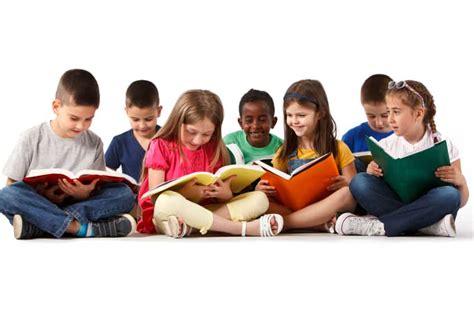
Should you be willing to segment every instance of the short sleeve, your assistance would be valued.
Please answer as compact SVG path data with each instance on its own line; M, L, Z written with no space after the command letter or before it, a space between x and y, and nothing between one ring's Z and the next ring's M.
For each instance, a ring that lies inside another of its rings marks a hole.
M93 167L92 168L92 169L99 170L106 170L106 167L104 154L103 143L101 139L99 138L97 138L96 150L96 154Z
M117 170L120 166L120 162L117 150L118 145L119 145L118 141L116 137L114 137L111 142L105 154L105 156L106 166L112 169Z
M353 131L352 133L351 130L347 132L342 136L342 140L352 151L354 148L354 138Z
M7 177L17 181L21 181L27 174L32 160L32 149L30 144L29 139L26 133L23 133L20 137L9 157L3 169L3 174Z
M288 161L281 160L279 157L280 151L281 153L282 148L280 147L276 152L274 157L271 162L274 168L284 172L288 172Z
M149 148L146 153L145 162L145 168L149 168L154 169L167 171L169 168L169 163L170 149L168 145L161 139L158 138L153 140L150 144Z
M351 151L347 145L342 141L337 140L338 146L338 155L336 159L337 164L340 169L341 170L347 166L354 161L354 157Z

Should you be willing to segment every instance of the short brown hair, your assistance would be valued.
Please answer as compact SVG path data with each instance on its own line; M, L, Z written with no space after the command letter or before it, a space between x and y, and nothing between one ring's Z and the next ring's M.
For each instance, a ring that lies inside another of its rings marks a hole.
M385 103L385 95L388 88L388 83L393 80L388 76L384 74L374 74L365 80L361 88L361 104Z
M70 104L71 99L76 105L99 107L100 99L100 95L98 83L92 74L86 70L78 69L73 69L66 71L61 77L57 89L55 98L61 100L61 104Z
M160 103L158 90L155 85L151 82L146 80L138 80L131 83L127 89L126 94L126 106L128 107L135 106L139 108L145 108L152 107Z

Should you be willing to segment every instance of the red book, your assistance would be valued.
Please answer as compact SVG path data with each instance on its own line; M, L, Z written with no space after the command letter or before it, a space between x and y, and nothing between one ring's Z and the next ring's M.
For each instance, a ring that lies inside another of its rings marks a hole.
M37 169L29 172L27 176L22 180L26 183L32 186L36 186L44 183L48 183L48 186L56 186L59 179L66 179L72 183L75 178L84 184L88 184L99 177L99 182L123 182L130 186L134 190L138 184L134 178L126 174L111 170L104 171L98 170L84 170L80 171L75 174L65 169Z

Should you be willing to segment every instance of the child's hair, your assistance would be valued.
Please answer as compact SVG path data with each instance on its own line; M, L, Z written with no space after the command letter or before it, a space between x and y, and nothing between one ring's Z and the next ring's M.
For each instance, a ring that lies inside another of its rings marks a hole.
M85 70L79 69L72 69L67 71L61 76L56 93L56 99L60 100L62 105L66 104L71 105L71 101L80 106L92 106L97 109L99 107L100 99L99 87L97 81L91 73Z
M336 137L337 128L334 120L330 113L328 101L325 91L321 83L316 80L307 79L295 82L288 88L284 96L283 111L283 115L285 118L284 130L285 134L284 141L281 152L278 156L279 159L284 160L288 159L289 155L297 149L298 145L298 138L294 131L289 127L286 121L286 109L291 103L295 102L304 107L312 109L319 114L319 119L314 132L313 148L321 155L332 152L335 158L338 154L338 149Z
M274 102L272 98L267 92L253 89L250 89L248 92L243 95L240 101L239 106L239 115L242 116L243 110L243 108L246 103L253 102L264 102L267 106L269 110L271 116L273 117L275 112Z
M206 90L188 90L179 97L166 122L152 139L161 138L181 144L180 137L179 137L182 124L193 124L207 118L214 124L215 128L210 141L216 144L215 154L209 167L213 168L219 161L223 161L224 164L228 164L229 160L228 154L222 138L221 126L224 118L224 111L222 103L219 97L210 91ZM179 146L181 158L185 158L184 154Z
M130 107L135 106L142 109L159 105L159 95L158 90L155 85L151 82L146 80L138 80L131 83L127 89L126 94L126 107Z
M404 105L406 105L414 109L419 106L425 107L425 113L423 119L423 124L431 129L431 130L434 135L437 131L434 119L436 112L436 108L433 97L427 88L420 82L412 80L408 80L395 83L393 81L389 84L393 87L389 87L386 93L386 97L398 97ZM436 135L434 138L434 142L438 142Z
M365 80L361 88L361 104L370 104L385 103L385 95L388 87L388 83L393 80L388 76L384 74L374 74Z

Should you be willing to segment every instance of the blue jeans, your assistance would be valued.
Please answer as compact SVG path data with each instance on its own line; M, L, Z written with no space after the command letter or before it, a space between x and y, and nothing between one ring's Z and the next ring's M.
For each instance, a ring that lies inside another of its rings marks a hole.
M383 179L366 173L360 173L352 178L349 188L353 196L357 201L368 213L377 217L384 223L385 232L387 236L395 236L403 234L413 234L418 230L433 224L441 220L445 215L450 214L456 215L461 203L461 196L459 191L453 186L443 186L432 189L416 200L410 203L403 203L395 192L385 183Z
M131 212L134 204L135 196L131 190L126 184L120 183L109 183L103 184L96 188L88 199L74 202L60 207L36 192L35 189L23 182L17 182L9 186L4 187L0 192L0 212L4 214L12 224L14 214L22 215L23 219L57 238L61 237L71 222L75 219L83 224L111 217L115 215Z

